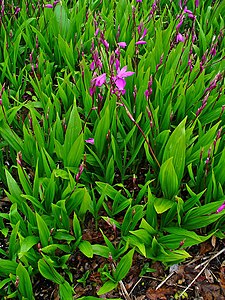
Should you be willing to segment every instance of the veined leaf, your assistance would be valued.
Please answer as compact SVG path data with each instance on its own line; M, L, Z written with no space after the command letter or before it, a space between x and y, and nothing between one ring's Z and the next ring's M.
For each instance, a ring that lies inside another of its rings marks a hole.
M123 256L116 268L116 270L114 276L115 280L118 282L124 278L128 273L131 267L132 263L133 256L134 252L134 248L127 253L127 254Z
M47 263L43 258L38 261L38 268L40 272L43 277L58 284L63 284L65 281L65 279L57 272L53 266L48 263Z
M172 199L178 192L179 187L177 175L174 168L173 163L173 157L171 157L162 164L160 169L159 178L161 186L161 188L166 199Z
M163 157L163 163L167 161L169 158L173 157L173 164L175 172L176 172L178 183L180 183L181 179L182 179L185 165L185 158L186 146L185 129L185 125L187 118L185 118L175 129L169 138L168 142L166 144Z
M46 223L40 215L36 212L36 216L38 228L41 244L44 247L48 246L49 242L50 234L50 230L49 230L47 225Z
M101 287L97 293L98 296L99 294L99 296L104 294L116 288L118 284L117 282L114 282L110 280L106 282L105 282L103 286Z
M28 299L34 299L33 291L32 289L32 285L29 273L28 272L24 266L20 263L17 268L16 273L16 274L19 279L19 283L18 288L22 296Z

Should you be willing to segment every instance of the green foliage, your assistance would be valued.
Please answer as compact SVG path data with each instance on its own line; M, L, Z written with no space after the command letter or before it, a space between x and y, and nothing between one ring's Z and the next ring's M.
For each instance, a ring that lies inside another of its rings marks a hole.
M225 55L224 24L225 6L223 1L202 1L197 9L193 1L188 1L187 7L196 17L191 19L182 7L184 17L180 25L181 7L173 1L158 1L156 9L152 1L80 1L65 1L54 2L53 8L37 3L24 3L20 1L8 1L1 12L0 43L0 167L1 198L11 202L8 211L0 211L0 233L7 241L6 249L0 249L0 297L5 298L34 299L33 282L38 274L56 284L60 299L73 299L73 287L78 283L86 284L89 279L89 271L79 279L74 279L69 257L78 253L92 260L97 255L108 261L101 271L102 285L96 295L85 297L90 300L120 287L120 283L128 274L136 251L150 261L160 261L168 266L182 261L189 257L187 248L205 241L213 235L224 238L225 164L224 135L224 83Z

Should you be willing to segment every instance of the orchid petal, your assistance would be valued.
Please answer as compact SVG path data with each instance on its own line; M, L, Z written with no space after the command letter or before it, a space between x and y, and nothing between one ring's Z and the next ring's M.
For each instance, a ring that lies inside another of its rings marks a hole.
M115 83L117 87L120 91L123 90L126 84L126 81L122 78L117 78L115 82Z

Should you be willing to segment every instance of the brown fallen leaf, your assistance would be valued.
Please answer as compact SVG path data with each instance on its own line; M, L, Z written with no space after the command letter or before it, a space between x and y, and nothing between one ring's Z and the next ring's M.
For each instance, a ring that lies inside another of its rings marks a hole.
M217 239L216 236L213 235L211 239L211 243L213 247L214 248L215 248Z
M205 276L209 283L214 283L214 279L210 270L209 269L205 269L204 274L205 272Z
M174 288L170 287L165 287L167 288L162 287L157 290L150 288L147 290L146 295L149 300L159 300L157 299L165 300L167 299L167 295L173 295L174 293Z
M221 296L220 287L220 286L216 284L201 284L200 289L200 294L203 298L205 300L214 300L218 299L220 300L224 300L225 298L222 294Z
M220 285L225 295L225 262L222 262L221 266L220 267L219 278L220 276Z
M204 242L200 244L200 249L199 251L200 255L203 255L211 251L213 248L212 244L208 241Z

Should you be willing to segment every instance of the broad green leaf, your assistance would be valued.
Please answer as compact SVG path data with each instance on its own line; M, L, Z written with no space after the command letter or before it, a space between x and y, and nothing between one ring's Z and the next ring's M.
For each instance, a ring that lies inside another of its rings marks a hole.
M44 258L43 258L38 261L38 268L40 272L43 277L58 284L62 284L65 283L65 279L56 271L54 267L45 261Z
M64 145L64 149L65 153L64 152L65 157L67 156L72 148L72 146L77 139L79 138L82 128L80 117L78 113L76 102L76 100L74 100L73 108L72 108L67 126L65 137ZM78 149L79 148L76 149L74 148L76 152ZM73 153L74 155L77 153Z
M175 202L168 199L162 198L155 198L154 202L154 206L157 213L160 214L161 214L169 209L173 206L174 203Z
M81 252L86 256L89 258L92 258L93 256L93 251L92 246L89 241L83 240L79 243L78 247Z
M22 297L24 297L28 299L35 299L33 293L32 285L29 273L28 272L24 266L20 263L17 268L16 270L16 274L19 279L19 283L18 288Z
M18 254L19 259L24 255L26 255L29 250L36 244L38 243L39 239L38 237L32 236L27 236L29 237L25 237L22 242L20 248L20 250Z
M25 193L25 194L30 195L32 195L33 194L31 186L31 183L26 172L24 168L18 164L17 164L19 179Z
M63 37L65 37L67 32L69 29L70 24L70 20L68 18L66 10L64 6L62 3L58 3L55 8L54 11L55 16L57 21L60 32Z
M123 256L119 263L116 267L116 271L115 272L114 277L116 281L117 282L118 282L124 278L128 273L131 267L132 263L133 256L134 252L134 248L127 253L127 254Z
M58 249L59 249L67 253L70 253L71 249L69 245L55 244L51 244L53 245L49 245L45 247L44 247L40 250L43 250L41 251L47 254L52 254Z
M48 246L49 242L50 234L50 230L49 230L47 225L43 218L36 212L36 216L38 228L39 234L41 245L43 247L44 247Z
M77 240L78 239L82 236L82 233L80 223L77 216L75 212L74 213L73 224L73 228L74 234Z
M73 297L73 289L70 284L66 281L62 284L59 284L59 289L60 299L63 300L71 300L75 299Z
M14 227L11 233L9 241L9 257L11 260L15 260L16 259L17 249L18 251L16 244L17 246L17 236L19 231L20 221L18 221L18 222Z
M110 280L106 282L105 282L103 286L101 287L97 293L98 296L99 294L99 296L107 293L112 290L116 288L118 284L117 282L114 282Z
M185 134L185 125L187 118L185 118L175 129L169 138L169 139L166 144L163 157L163 163L165 162L172 157L173 157L173 164L175 172L176 172L178 182L179 184L183 176L185 164L186 141Z
M106 142L106 138L110 125L110 115L109 106L107 106L107 107L104 114L100 120L97 126L94 137L95 145L98 155L101 158L103 154L103 152Z
M171 157L162 164L160 169L159 178L161 186L162 191L166 199L171 199L178 193L179 185L177 175L174 168L173 163L173 157Z
M112 184L114 180L115 173L114 168L114 159L112 155L111 159L110 159L106 169L106 173L105 178L107 183Z
M16 274L16 271L18 264L17 262L6 259L1 259L0 257L0 267L1 265L0 271L0 275L3 277L8 277L9 273Z
M106 246L101 245L97 244L94 244L93 246L92 244L93 254L101 256L107 258L109 258L110 253L110 249Z

